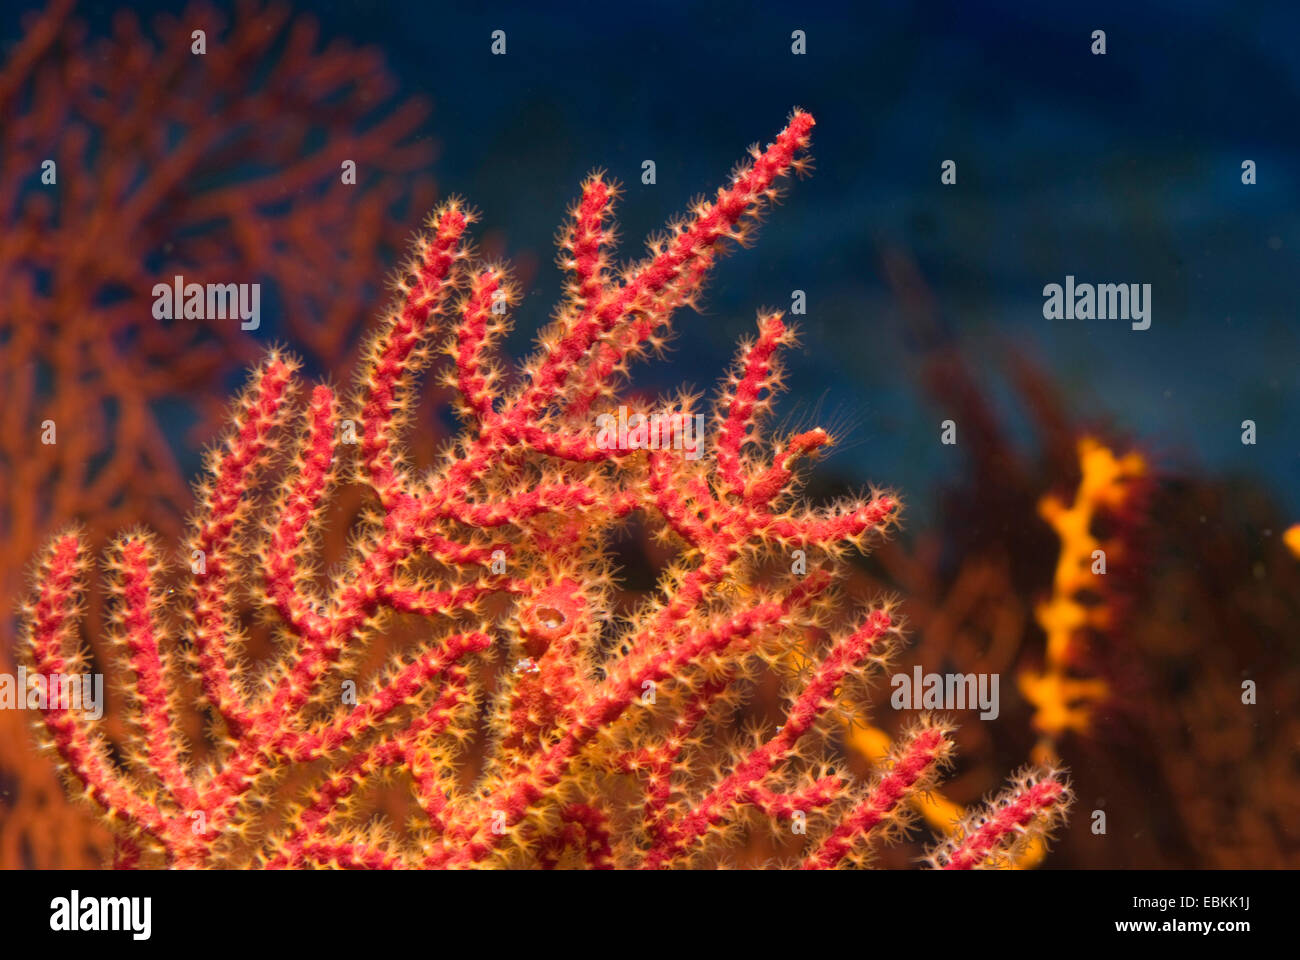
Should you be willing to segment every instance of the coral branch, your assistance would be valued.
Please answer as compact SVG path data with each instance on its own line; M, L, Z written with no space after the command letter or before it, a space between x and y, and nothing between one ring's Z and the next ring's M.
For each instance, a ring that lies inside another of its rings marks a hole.
M910 795L922 790L937 778L937 771L945 766L951 754L952 747L948 731L941 726L925 723L908 736L887 763L885 770L863 798L849 811L816 851L804 861L803 869L823 869L838 866L861 839L869 836L881 823L898 819L900 806Z
M761 314L758 334L719 391L714 443L608 446L596 442L590 421L618 402L628 365L668 329L673 311L693 302L726 240L743 244L783 178L802 169L813 118L798 110L777 138L620 276L610 266L612 186L593 174L561 237L561 265L573 275L567 298L513 391L503 394L494 353L516 296L504 267L472 262L468 210L454 200L437 210L396 282L398 297L374 333L348 400L323 385L300 391L292 359L275 352L253 373L222 446L210 455L176 596L152 540L136 533L119 540L109 559L138 730L123 752L144 774L138 787L119 772L104 741L81 719L54 705L43 713L47 737L119 835L119 865L385 868L502 866L671 867L717 861L717 847L757 819L778 830L812 812L834 824L799 855L812 868L861 861L867 841L903 824L902 802L931 783L951 748L943 727L924 722L864 790L829 766L839 716L901 634L893 602L874 603L854 622L834 586L844 577L843 555L888 534L901 508L891 492L823 508L797 506L797 465L831 442L819 428L773 443L760 427L781 384L779 351L795 340L779 314ZM27 621L31 661L42 670L68 670L85 569L76 535L58 537L44 559ZM403 438L418 398L417 377L436 361L439 381L455 390L463 431L419 477ZM652 594L632 610L620 610L612 545L630 517L658 531L672 556ZM822 655L788 681L783 723L738 746L730 727L756 683L802 643ZM1001 835L986 830L945 860L990 859L1006 834L1066 802L1037 783L1000 814ZM322 534L344 487L365 493L343 554L327 566ZM183 684L197 683L214 714L209 737L187 745L176 722ZM402 830L372 813L378 788L404 783L416 815ZM377 675L363 666L370 644L408 638ZM275 645L255 674L243 661L257 630ZM195 651L188 675L170 664L176 650ZM182 606L180 635L167 635L172 605ZM268 625L245 626L249 597Z
M944 869L1000 868L1014 862L1016 856L1035 840L1049 837L1054 827L1063 821L1073 797L1069 785L1056 770L1046 769L1022 773L1014 779L1011 787L990 802L985 810L973 813L954 830L953 834L930 853L928 860L933 867Z

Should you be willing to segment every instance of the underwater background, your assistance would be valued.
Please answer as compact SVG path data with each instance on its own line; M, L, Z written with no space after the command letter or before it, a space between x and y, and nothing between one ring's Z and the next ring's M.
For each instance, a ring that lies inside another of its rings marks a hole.
M492 4L489 12L466 12L477 5L313 4L325 28L381 46L404 85L435 100L430 130L442 144L436 169L443 187L471 197L514 249L534 251L544 266L524 306L541 322L560 284L550 265L550 236L582 175L600 166L629 185L621 210L628 257L683 199L713 187L717 158L767 137L794 104L814 112L816 175L802 183L755 249L724 262L701 321L686 323L672 373L711 387L715 358L751 328L757 305L787 306L793 288L809 294L803 353L790 372L800 403L818 401L853 424L853 445L834 461L842 470L903 488L919 510L930 499L921 492L951 468L950 453L933 442L943 411L917 401L907 328L879 264L882 248L908 251L935 298L942 334L970 357L992 389L1008 344L1032 352L1079 412L1120 420L1173 464L1256 475L1300 517L1300 336L1297 325L1298 184L1300 59L1294 51L1300 12L1293 4L1189 3L1128 4L955 3L582 5ZM1139 333L1118 320L1044 320L1042 287L1071 274L1079 281L1151 283L1153 326ZM509 55L484 58L490 32L507 29ZM1257 446L1242 446L1240 422L1249 417L1260 426ZM957 161L958 184L940 185L940 163ZM645 158L658 164L654 188L638 182ZM807 32L807 55L789 53L794 29ZM1255 160L1259 182L1242 185L1241 162ZM1107 54L1089 52L1095 29L1106 30Z
M379 48L404 94L429 98L438 185L475 203L515 264L537 265L511 343L518 354L557 298L561 277L552 267L554 230L584 174L599 166L628 185L620 207L626 258L692 196L714 187L719 159L772 136L793 105L814 112L816 175L802 183L754 250L724 260L701 319L684 322L671 368L646 370L667 388L685 380L708 389L736 337L750 332L758 305L787 307L794 288L808 293L803 352L791 362L792 405L829 411L851 431L831 461L838 470L905 490L920 523L955 454L934 442L946 412L918 397L913 336L880 265L882 251L905 251L934 296L939 335L969 356L994 398L1008 346L1029 352L1082 416L1118 419L1174 469L1211 469L1254 476L1300 517L1300 353L1296 299L1300 58L1294 48L1300 13L1294 5L1217 3L982 4L603 4L318 2L308 5L323 34ZM1152 327L1138 333L1119 320L1044 320L1042 288L1068 275L1080 282L1152 284ZM101 28L111 20L112 4L85 3L78 16ZM8 4L0 24L13 39L24 3ZM494 29L507 31L508 55L487 55ZM958 184L940 185L940 163L957 162ZM1256 446L1240 443L1243 418L1259 425ZM807 34L807 55L790 54L794 29ZM181 5L134 3L143 18ZM1256 162L1258 183L1242 185L1241 162ZM641 163L657 164L657 184L640 184ZM1095 29L1106 30L1107 54L1090 53ZM281 319L266 311L266 339L278 336Z

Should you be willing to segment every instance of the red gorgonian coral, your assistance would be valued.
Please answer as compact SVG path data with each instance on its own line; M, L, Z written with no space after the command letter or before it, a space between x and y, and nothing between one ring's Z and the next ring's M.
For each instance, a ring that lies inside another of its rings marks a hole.
M946 724L922 717L870 783L855 783L835 770L835 732L900 631L892 603L874 605L848 630L836 584L847 548L861 549L895 523L900 502L889 492L820 509L795 502L796 466L831 441L820 428L770 443L756 431L781 380L778 351L794 339L779 313L763 313L719 395L704 456L634 433L630 443L599 443L593 424L616 409L629 364L662 344L675 309L692 303L727 240L743 243L784 177L801 170L814 118L798 110L776 139L656 241L645 259L615 272L609 260L614 185L592 175L562 235L561 265L572 274L565 300L512 388L492 356L516 293L503 267L475 262L465 234L474 216L455 200L436 211L397 283L400 296L375 333L348 405L322 384L297 403L293 360L273 352L235 406L231 433L210 455L173 602L160 546L144 532L122 536L109 552L113 634L125 656L136 731L120 766L87 720L64 704L46 705L43 730L77 787L102 810L119 837L119 864L390 867L715 865L745 832L765 822L810 869L864 862L872 839L903 824L907 797L933 783L952 752ZM1070 791L1057 771L1026 773L990 810L957 827L933 858L937 866L1001 866L1065 815ZM75 637L88 561L77 533L62 534L43 554L26 620L33 671L45 676L83 671ZM464 429L431 471L416 470L399 445L416 397L416 375L441 354ZM610 534L636 516L676 548L653 596L627 614L616 611ZM334 487L346 479L369 487L373 505L357 524L345 562L323 571L316 551ZM352 674L361 648L401 618L420 618L427 640L403 654L357 698ZM371 783L398 776L407 780L422 812L407 829L358 817ZM734 714L760 676L784 673L788 696L781 724L737 735ZM240 600L249 595L277 627L284 651L265 665L244 663ZM212 750L199 762L174 723L188 686L213 714ZM303 768L316 779L291 808L271 819L283 775ZM693 418L697 399L681 395L675 411Z

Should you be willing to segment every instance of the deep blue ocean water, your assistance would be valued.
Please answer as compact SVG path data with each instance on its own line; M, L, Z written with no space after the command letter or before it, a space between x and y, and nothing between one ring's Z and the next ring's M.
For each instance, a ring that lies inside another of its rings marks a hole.
M1297 334L1300 55L1300 6L1176 2L1111 4L962 3L845 5L708 3L604 5L375 3L311 3L324 34L381 47L404 92L433 99L429 132L441 146L434 170L442 192L463 194L483 211L485 227L506 231L509 251L536 257L543 265L518 314L514 349L525 350L560 288L550 244L584 173L600 166L629 185L621 209L625 256L641 255L639 238L722 180L750 142L770 140L795 104L816 114L814 177L796 183L753 247L726 260L708 295L706 316L684 316L673 365L651 370L649 384L712 386L760 306L788 306L794 288L807 292L803 349L791 359L785 412L805 422L817 411L854 427L828 468L847 481L897 484L924 515L927 493L953 467L938 438L943 412L920 393L907 324L881 272L881 249L907 251L930 287L944 335L968 358L1013 425L1024 421L1001 381L999 365L1010 343L1047 367L1079 415L1115 421L1177 469L1244 474L1264 482L1300 520L1300 338ZM1152 328L1134 332L1124 320L1045 320L1042 289L1071 275L1080 281L1151 284ZM0 21L10 42L23 4L14 4ZM506 30L507 55L490 55L491 32ZM1244 418L1259 425L1255 447L1239 442ZM114 5L90 3L82 15L102 23ZM791 32L805 30L807 54L791 54ZM957 184L939 183L944 160L957 163ZM657 164L656 185L639 183L646 158ZM1257 163L1257 184L1240 182L1244 159ZM1097 28L1106 32L1106 55L1089 52Z

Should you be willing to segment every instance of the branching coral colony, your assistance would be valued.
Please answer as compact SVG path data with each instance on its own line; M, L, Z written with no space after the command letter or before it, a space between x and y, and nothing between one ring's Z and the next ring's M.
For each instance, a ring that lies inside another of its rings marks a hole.
M806 869L866 863L873 841L902 828L910 796L931 786L951 756L948 725L923 716L867 784L837 774L833 733L900 633L891 602L864 611L846 631L835 588L848 548L863 549L895 523L900 502L889 492L820 509L795 502L796 467L831 441L820 428L772 442L757 432L781 379L778 351L794 338L779 312L764 313L718 397L707 451L599 443L593 424L616 407L629 364L661 346L675 309L692 304L726 242L744 243L785 177L804 168L813 117L797 111L777 138L650 246L648 258L616 272L609 259L615 186L593 174L561 235L561 264L571 275L566 298L511 390L492 355L516 294L503 267L475 262L466 234L474 214L453 200L435 212L396 285L400 295L374 335L349 406L322 384L298 401L292 358L272 352L235 405L229 436L210 454L176 589L170 588L160 546L142 531L119 537L108 553L112 634L124 659L136 735L120 754L67 704L47 703L42 728L76 789L96 804L117 834L117 865L318 867L715 866L749 831L766 826L793 845ZM1071 793L1058 770L1024 771L1004 794L950 833L930 861L948 869L1006 865L1063 818ZM44 676L85 670L76 637L88 564L79 535L57 536L42 557L25 619L32 670ZM464 430L432 472L417 472L400 450L421 370L442 354ZM678 548L654 595L629 615L615 615L610 534L635 515ZM345 563L323 571L316 551L333 489L341 478L369 486L374 505L358 523ZM782 669L794 644L814 653L787 681L784 720L744 736L734 733L736 709L762 671ZM423 618L428 639L354 697L347 696L359 650L401 617ZM371 784L400 776L409 784L422 813L407 831L360 819L360 799ZM240 600L249 596L277 623L283 654L259 670L244 663ZM188 683L213 715L215 748L201 761L184 743L175 719ZM259 814L295 767L315 778L288 815L268 825ZM677 410L692 417L698 399L683 394Z

